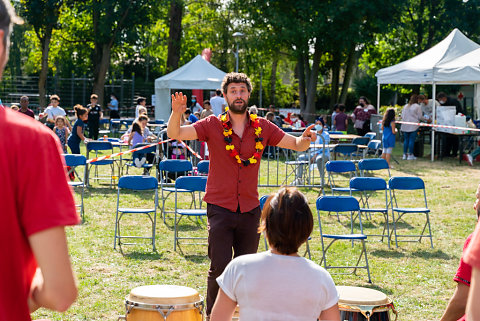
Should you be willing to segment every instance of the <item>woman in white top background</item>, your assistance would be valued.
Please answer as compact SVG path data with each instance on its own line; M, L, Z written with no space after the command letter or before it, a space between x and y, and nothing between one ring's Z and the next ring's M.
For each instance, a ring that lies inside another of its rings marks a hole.
M325 320L340 321L340 315L338 305L338 294L330 274L324 269L315 263L298 255L298 250L301 245L306 242L313 229L313 217L305 196L295 188L287 187L282 189L267 200L262 213L259 231L265 231L270 250L265 252L240 256L230 262L221 276L217 278L220 289L211 316L211 321L231 320L237 304L240 308L240 319L245 321L254 320L258 321L265 320Z

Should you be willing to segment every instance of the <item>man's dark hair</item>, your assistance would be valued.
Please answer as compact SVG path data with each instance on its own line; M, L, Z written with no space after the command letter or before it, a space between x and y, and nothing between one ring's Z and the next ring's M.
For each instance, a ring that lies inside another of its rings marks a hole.
M141 104L142 102L146 101L146 98L144 97L141 97L137 98L137 104Z
M276 115L272 112L267 112L265 116L266 119L272 118L273 120L275 116Z
M7 41L9 38L13 23L18 24L23 24L23 20L17 16L14 9L9 0L0 0L0 29L4 31L4 40L5 50L9 50L6 46L8 42Z
M443 92L439 92L437 95L437 99L440 99L445 98L448 96Z
M277 193L270 196L266 203L262 212L259 230L261 232L265 231L268 242L273 248L282 254L292 254L298 252L298 248L306 241L312 232L313 228L313 217L307 201L304 195L294 187L286 187L281 189Z
M29 101L29 100L28 96L24 95L20 97L20 101L24 100Z
M344 104L338 104L338 107L341 112L345 111L345 107L346 108Z
M188 108L186 108L185 113L186 115L190 115L192 113L190 109Z
M234 83L242 83L246 84L248 92L251 93L252 89L252 85L250 80L246 74L242 73L231 72L231 73L226 74L223 80L221 85L223 93L227 93L227 89L229 84Z
M221 91L220 89L216 89L215 93L216 93L217 96L220 96L222 92Z

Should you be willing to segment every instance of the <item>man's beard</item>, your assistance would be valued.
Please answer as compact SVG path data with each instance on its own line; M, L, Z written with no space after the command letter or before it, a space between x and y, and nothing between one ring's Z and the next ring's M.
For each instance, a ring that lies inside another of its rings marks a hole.
M242 99L239 99L235 100L231 103L229 103L229 109L232 113L239 114L243 114L245 113L247 108L248 102ZM235 101L236 103L238 101L242 101L243 103L243 105L239 106L240 105L235 105Z

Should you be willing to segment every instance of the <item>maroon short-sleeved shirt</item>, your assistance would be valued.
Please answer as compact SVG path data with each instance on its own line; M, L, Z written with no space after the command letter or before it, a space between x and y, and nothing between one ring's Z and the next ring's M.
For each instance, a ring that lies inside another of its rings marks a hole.
M210 167L204 201L208 203L220 206L234 212L239 208L242 213L250 211L259 205L257 185L258 185L258 174L260 163L259 159L257 163L246 166L237 162L225 148L226 144L224 140L222 121L217 117L212 115L193 124L199 140L207 142L209 151ZM232 136L232 143L242 159L246 160L252 156L256 150L255 147L255 137L254 129L248 121L241 139L234 131ZM259 124L262 129L260 136L263 140L262 144L265 146L269 145L276 146L286 134L274 124L267 120L259 117Z
M462 283L468 286L470 286L472 270L471 266L465 262L463 258L461 258L457 271L454 277L454 281ZM467 237L467 238L464 244L463 251L464 253L467 248L470 242L473 235L473 233Z
M480 220L477 224L468 248L464 251L463 256L464 261L473 267L478 268L476 269L480 268Z

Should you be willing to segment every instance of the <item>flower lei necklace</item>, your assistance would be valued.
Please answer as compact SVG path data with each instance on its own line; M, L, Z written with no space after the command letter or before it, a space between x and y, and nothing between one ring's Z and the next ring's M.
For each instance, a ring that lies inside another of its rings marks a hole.
M227 115L228 107L226 107L224 113L219 117L222 122L224 139L226 143L226 150L230 152L230 156L236 160L239 164L243 163L244 166L248 166L250 164L255 164L261 157L260 151L265 147L262 145L263 138L260 136L262 129L259 124L259 121L256 114L249 114L251 125L254 129L256 137L255 140L256 144L255 145L256 152L252 156L246 160L241 159L238 152L235 147L232 143L232 136L233 130L231 124Z

